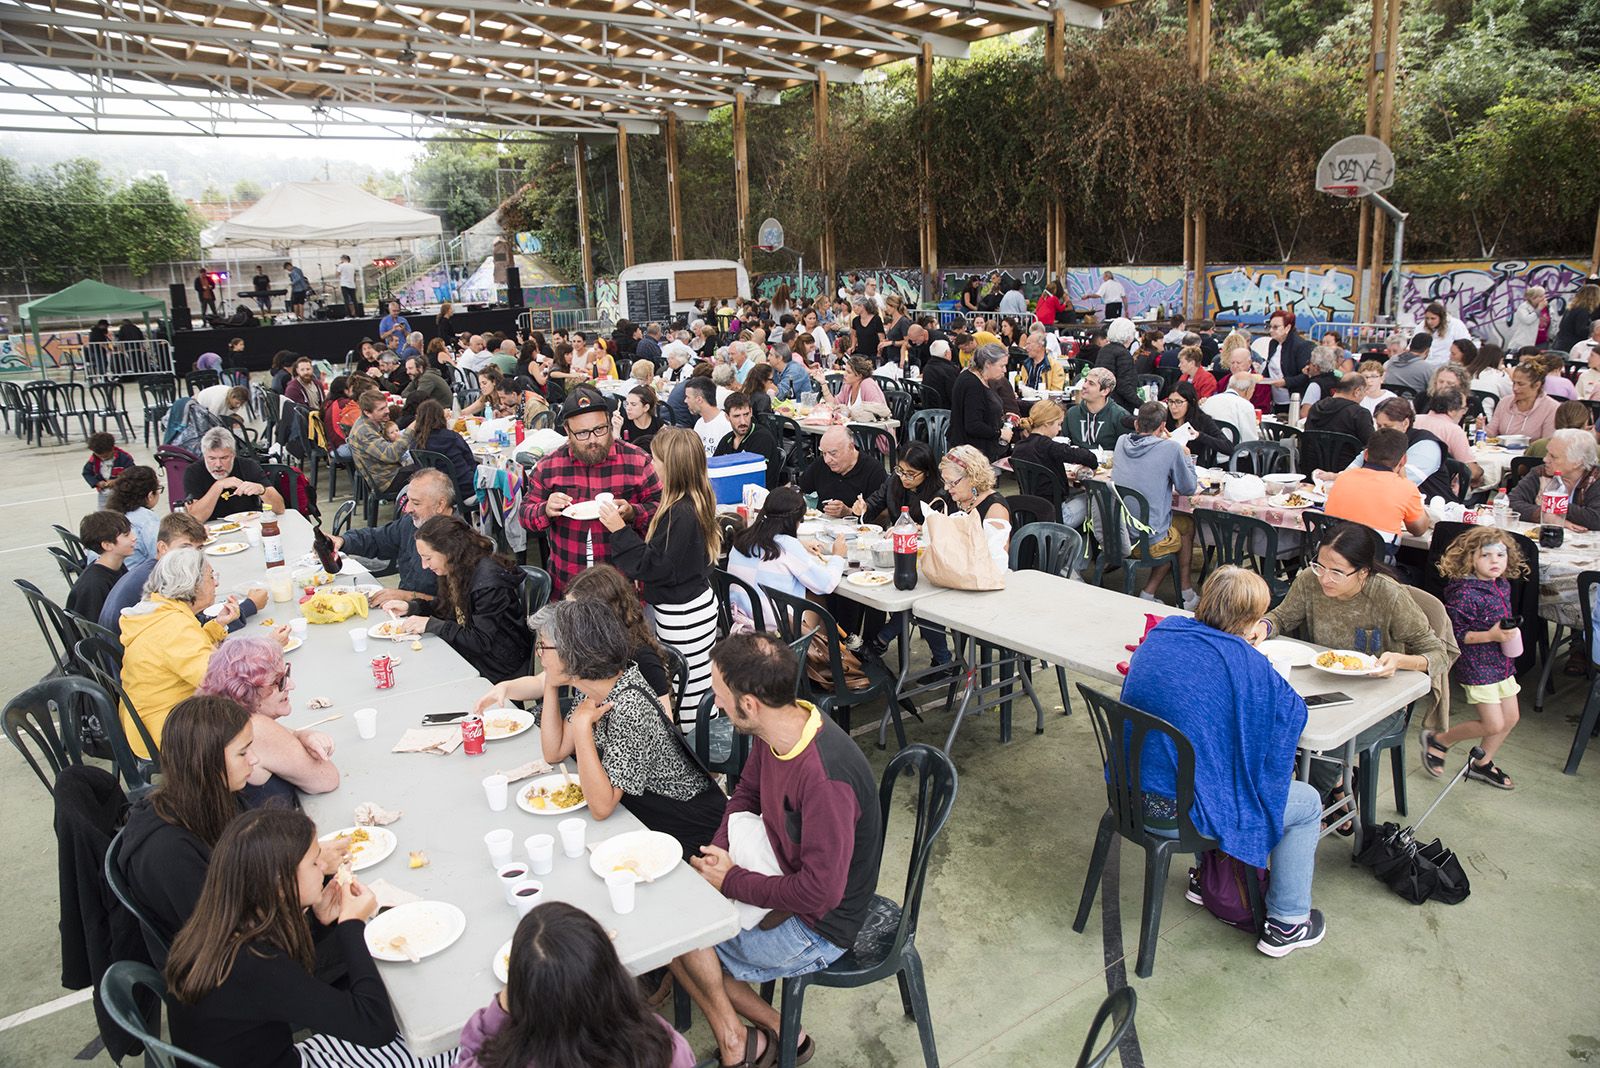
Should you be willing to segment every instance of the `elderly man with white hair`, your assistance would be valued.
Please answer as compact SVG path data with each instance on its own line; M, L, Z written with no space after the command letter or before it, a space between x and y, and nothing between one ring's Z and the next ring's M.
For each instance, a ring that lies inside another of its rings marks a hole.
M665 362L661 365L660 376L667 382L675 383L688 374L688 366L695 358L695 351L690 344L691 332L679 330L671 338L660 350Z
M857 498L870 498L887 479L884 465L858 450L847 428L835 425L824 431L819 442L819 458L813 461L800 476L799 487L803 494L816 493L819 508L832 518L847 515Z
M1233 373L1228 376L1225 388L1201 402L1201 410L1214 420L1230 424L1237 430L1240 443L1260 440L1255 407L1250 401L1260 377L1249 373Z
M235 439L227 428L214 427L201 437L202 463L192 463L184 470L183 483L187 512L202 522L243 512L260 511L267 507L280 513L286 510L285 502L278 490L268 485L266 473L254 460L237 457Z
M144 586L144 599L119 615L120 640L124 648L121 679L130 702L155 744L160 746L162 726L174 705L192 695L204 676L212 652L227 635L227 626L239 616L237 604L225 603L215 619L202 623L197 615L214 603L216 591L216 575L198 548L173 548L159 559ZM135 754L144 759L152 757L126 707L122 711L123 728ZM285 645L290 634L287 625L279 625L271 635Z
M458 368L475 374L490 362L491 354L487 351L486 342L482 335L472 334L468 341L467 351L463 352L457 359L456 364Z
M1142 403L1138 393L1137 374L1132 350L1138 344L1138 331L1131 319L1120 317L1109 321L1106 330L1106 343L1101 346L1096 357L1095 366L1107 369L1116 377L1114 398L1120 406L1128 412L1136 412Z

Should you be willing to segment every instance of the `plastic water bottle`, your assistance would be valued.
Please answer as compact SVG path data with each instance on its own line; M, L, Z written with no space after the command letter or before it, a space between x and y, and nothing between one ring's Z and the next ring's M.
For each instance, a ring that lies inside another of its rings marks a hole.
M891 529L892 547L894 559L894 584L898 590L911 590L916 587L918 579L917 568L919 529L910 516L908 506L902 506L900 517Z
M1485 444L1487 436L1486 428L1487 420L1481 413L1477 418L1475 422L1474 440L1476 445L1481 446Z
M1512 511L1509 503L1508 492L1504 489L1500 489L1496 495L1492 505L1494 525L1503 529L1510 527Z

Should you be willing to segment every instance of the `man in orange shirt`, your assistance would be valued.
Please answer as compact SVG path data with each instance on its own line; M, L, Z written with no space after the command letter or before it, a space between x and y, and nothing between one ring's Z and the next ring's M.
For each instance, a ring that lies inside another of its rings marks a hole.
M1431 526L1418 489L1405 475L1407 440L1402 432L1391 429L1379 429L1369 438L1362 463L1339 474L1328 494L1325 510L1328 515L1362 523L1392 538L1407 532L1420 536Z

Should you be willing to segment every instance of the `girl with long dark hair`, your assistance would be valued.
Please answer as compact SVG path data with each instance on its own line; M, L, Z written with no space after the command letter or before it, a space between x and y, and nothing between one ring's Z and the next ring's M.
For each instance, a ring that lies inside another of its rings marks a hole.
M532 640L523 613L521 593L522 573L510 559L495 553L493 543L453 514L429 518L416 531L417 550L423 567L439 576L437 595L433 600L414 599L396 607L385 606L392 614L404 616L399 625L404 633L438 635L492 683L523 676L532 658Z
M837 587L847 564L845 540L842 533L835 535L829 556L809 549L797 538L798 526L805 514L805 500L798 490L786 486L771 490L763 507L749 527L734 536L727 567L729 572L759 592L764 584L795 595L832 593ZM736 587L730 592L735 614L742 616L745 630L752 615L744 590ZM776 618L769 604L763 604L764 619L770 621Z
M1192 432L1187 439L1192 442L1191 451L1204 458L1203 463L1215 463L1218 457L1231 455L1234 448L1232 440L1225 436L1211 417L1202 410L1199 397L1192 383L1180 380L1168 388L1165 400L1168 410L1167 429L1171 434L1187 426Z
M646 1006L635 979L625 971L605 930L588 914L566 902L552 901L535 907L520 921L512 941L507 986L471 1018L463 1030L457 1068L545 1068L549 1066L582 1065L588 1068L689 1068L696 1060L686 1040Z
M122 834L116 863L137 906L161 938L157 945L146 939L153 961L159 965L165 958L166 947L193 913L213 850L227 825L244 809L240 797L258 763L253 750L254 733L249 711L231 699L219 696L198 696L178 703L166 719L161 752L162 777L157 788L134 804Z
M175 940L165 968L173 1040L185 1050L231 1068L295 1068L361 1064L445 1066L454 1063L454 1050L424 1060L412 1056L400 1040L386 989L365 942L365 923L376 911L376 898L362 883L324 879L315 825L303 813L279 808L255 809L232 822L221 836L192 917ZM338 986L321 980L313 972L316 967L345 973ZM292 1035L307 1028L314 1036L297 1045ZM305 915L309 908L315 917L316 931Z
M476 497L475 481L477 462L462 436L449 427L447 414L438 400L426 399L418 405L411 427L413 448L442 454L450 464L450 476L455 488L457 502L472 502Z

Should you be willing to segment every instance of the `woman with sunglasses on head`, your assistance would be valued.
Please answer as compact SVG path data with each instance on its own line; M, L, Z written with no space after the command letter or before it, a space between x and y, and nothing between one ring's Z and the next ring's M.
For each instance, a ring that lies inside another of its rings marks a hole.
M257 764L241 794L245 805L252 808L275 803L293 807L298 804L296 791L317 795L337 789L341 780L339 769L332 761L334 741L320 730L290 730L277 721L293 713L289 695L295 687L280 643L264 637L234 637L224 641L212 655L196 695L217 695L231 699L250 711Z
M358 881L325 880L316 826L296 810L256 809L237 818L221 835L193 914L174 942L165 967L173 1042L186 1051L230 1068L319 1068L348 1065L443 1068L455 1062L455 1049L425 1059L413 1056L399 1037L388 993L365 941L365 924L378 910L375 895ZM317 971L342 973L336 984L318 978ZM312 1036L296 1044L296 1031L310 1031Z
M1446 686L1452 659L1442 638L1430 627L1426 614L1382 560L1383 544L1377 532L1358 523L1346 522L1334 527L1322 540L1315 559L1298 573L1282 603L1267 613L1258 626L1260 639L1290 634L1329 648L1353 650L1377 658L1371 677L1391 677L1398 669L1428 672L1436 695ZM1325 796L1334 790L1334 801L1342 797L1336 766L1326 761L1312 761L1309 781ZM1395 713L1359 734L1353 741L1357 752L1398 728L1403 713ZM1341 835L1351 831L1348 823L1340 828Z

